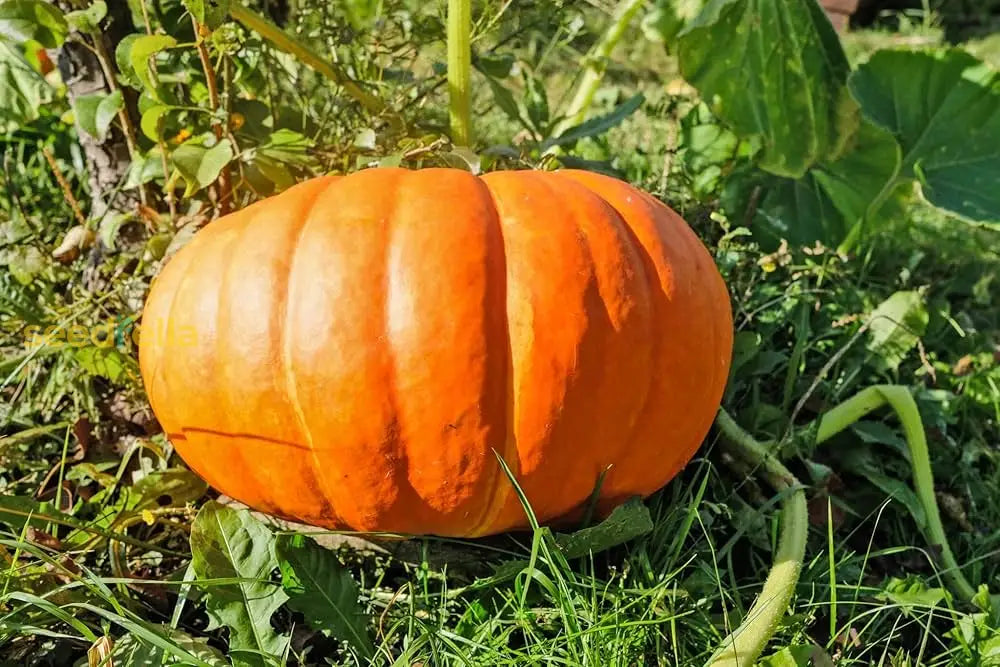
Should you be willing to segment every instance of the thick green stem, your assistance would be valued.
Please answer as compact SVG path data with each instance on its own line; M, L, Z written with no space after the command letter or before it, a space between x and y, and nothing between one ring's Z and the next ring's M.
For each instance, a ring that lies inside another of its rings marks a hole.
M724 437L722 444L730 454L759 469L774 489L788 492L783 504L781 534L774 564L761 592L741 625L728 636L708 663L712 667L749 667L761 654L791 600L802 567L808 530L808 513L804 491L795 476L760 443L738 425L726 411L721 409L715 423ZM936 501L925 431L915 400L905 386L880 385L867 388L829 411L819 421L816 438L817 444L822 444L875 410L887 405L895 411L901 423L909 450L913 472L913 483L925 514L924 530L929 541L940 550L944 573L960 596L969 601L977 591L963 575L947 540Z
M474 139L471 121L471 0L448 0L448 20L447 29L448 51L448 79L450 99L450 119L453 143L458 146L471 147Z
M718 414L716 424L724 437L723 445L730 454L760 469L774 489L788 493L783 501L781 534L773 566L758 597L748 612L742 624L727 637L707 664L713 667L748 667L756 661L773 634L791 600L798 581L805 553L808 530L808 514L805 494L802 486L792 473L783 465L761 444L739 426L723 408Z
M292 36L286 33L262 16L237 2L230 6L231 17L273 44L277 48L294 56L300 61L342 87L348 94L365 108L369 113L378 114L385 110L385 104L379 99L364 90L341 69Z
M605 73L607 62L631 21L644 5L644 0L622 0L617 7L611 24L602 37L585 59L586 66L570 104L565 111L563 119L557 124L552 133L552 137L557 137L567 130L584 122L588 111Z
M934 483L924 427L915 401L907 387L891 385L880 385L867 388L829 411L820 420L817 435L817 445L825 442L876 409L888 405L894 410L901 423L910 454L914 488L924 511L925 525L921 526L929 542L940 550L941 560L944 566L943 574L962 598L970 600L975 596L976 590L964 576L949 545L940 516L934 489Z

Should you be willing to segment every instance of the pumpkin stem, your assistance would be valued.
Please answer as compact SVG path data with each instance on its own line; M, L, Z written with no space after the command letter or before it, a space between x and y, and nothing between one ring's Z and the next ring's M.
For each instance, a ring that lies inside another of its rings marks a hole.
M448 24L447 29L448 51L448 79L450 99L450 118L453 143L458 146L471 147L473 143L473 134L471 122L470 80L471 76L471 0L448 0Z
M723 436L722 445L733 456L759 469L767 480L777 491L785 493L781 518L782 528L774 563L759 595L748 612L742 624L726 637L719 648L707 664L712 667L747 667L753 665L774 633L792 598L804 560L808 529L808 512L804 487L797 479L767 448L739 426L724 409L720 409L715 423Z
M920 526L929 542L940 550L940 557L944 567L943 574L950 582L954 590L965 600L972 600L977 591L964 576L948 542L942 523L934 489L934 484L925 431L917 405L908 388L897 385L876 385L865 389L827 412L819 421L815 444L821 444L847 428L878 408L887 405L895 412L901 424L910 455L913 477L913 485L924 512L923 522Z

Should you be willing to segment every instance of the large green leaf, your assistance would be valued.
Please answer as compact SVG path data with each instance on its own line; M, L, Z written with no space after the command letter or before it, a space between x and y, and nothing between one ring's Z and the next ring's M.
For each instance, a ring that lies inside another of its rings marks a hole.
M10 131L25 123L30 122L38 118L40 108L51 101L52 89L45 81L14 48L0 39L0 131Z
M204 580L228 580L223 583L205 584L207 610L215 625L226 625L230 629L229 651L235 665L265 665L276 662L286 649L289 638L279 634L271 627L271 616L287 599L287 595L281 587L271 583L271 572L277 568L271 531L247 511L231 509L213 501L203 506L193 524L190 537L193 569L198 578Z
M867 118L892 132L900 143L903 153L901 178L915 178L920 182L924 196L933 204L970 219L1000 223L1000 73L962 50L951 49L922 52L885 50L877 52L850 77L849 86Z
M302 535L279 535L275 545L284 588L289 597L289 606L304 615L307 622L315 629L350 644L367 661L374 656L374 648L366 629L366 623L358 601L358 588L350 573L343 568L333 552L317 545L315 541Z
M696 87L718 116L743 138L759 137L763 148L757 159L760 167L779 176L799 178L817 161L836 160L858 128L857 106L844 86L850 67L830 22L814 0L714 0L677 36L677 52L683 78Z
M766 186L754 219L753 232L768 250L784 239L795 245L809 245L818 241L828 245L840 244L855 226L877 214L878 200L895 176L900 158L898 145L889 133L867 122L862 125L849 151L836 160L819 162L802 179L774 179Z
M41 0L7 0L0 3L0 39L7 39L19 44L33 39L46 48L57 48L63 43L69 31L69 26L61 11L52 3Z

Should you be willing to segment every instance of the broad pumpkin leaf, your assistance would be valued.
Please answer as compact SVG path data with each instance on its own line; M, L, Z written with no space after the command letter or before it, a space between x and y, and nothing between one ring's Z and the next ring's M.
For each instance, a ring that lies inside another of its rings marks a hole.
M62 45L69 31L69 26L62 12L52 3L42 0L8 0L0 3L0 37L19 44L32 40L39 42L43 47L50 49L57 48Z
M699 14L707 3L706 0L657 0L651 10L643 19L641 23L642 30L648 39L664 43L669 50L672 46L675 38L685 25Z
M31 66L24 57L8 44L0 39L0 131L11 131L26 123L33 121L39 117L39 109L52 100L52 88Z
M226 579L226 583L205 584L207 612L215 625L225 625L230 629L229 652L235 665L267 665L285 652L289 638L276 632L271 625L271 616L288 598L284 590L270 581L272 572L278 565L273 549L273 537L267 527L245 510L235 510L212 501L201 508L192 526L190 539L194 572L199 579Z
M937 206L972 220L1000 223L1000 73L962 50L949 49L923 52L888 50L880 51L850 76L849 87L866 118L892 132L901 146L903 155L901 177L918 179L927 200Z
M877 216L880 196L896 175L900 159L900 148L890 134L870 123L864 122L852 143L852 147L836 161L820 161L801 179L772 179L765 187L751 230L766 249L773 249L782 238L794 245L809 245L818 241L831 246L839 244L857 224Z
M823 160L836 160L858 128L859 116L857 106L845 86L850 67L833 27L815 0L714 0L677 35L676 49L682 76L699 91L715 113L742 138L758 137L762 147L757 162L764 171L790 178L804 177L809 167Z
M358 602L358 587L349 572L343 568L333 552L320 546L312 539L300 534L278 536L275 546L284 589L289 596L289 606L304 615L307 622L315 629L347 643L368 661L374 656L375 650L366 628L365 618Z

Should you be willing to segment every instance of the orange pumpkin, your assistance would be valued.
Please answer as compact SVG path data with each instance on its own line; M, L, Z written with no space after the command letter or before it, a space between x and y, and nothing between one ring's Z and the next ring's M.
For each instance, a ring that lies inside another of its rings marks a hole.
M604 513L632 495L648 495L670 481L699 448L719 405L731 362L732 324L728 292L706 249L678 214L649 195L613 178L586 172L499 171L479 177L453 169L380 169L311 180L210 224L170 260L152 287L142 321L140 364L151 405L180 456L215 488L264 512L324 527L474 537L527 526L521 505L496 456L504 458L543 523L567 518L585 506L603 471L599 508Z

